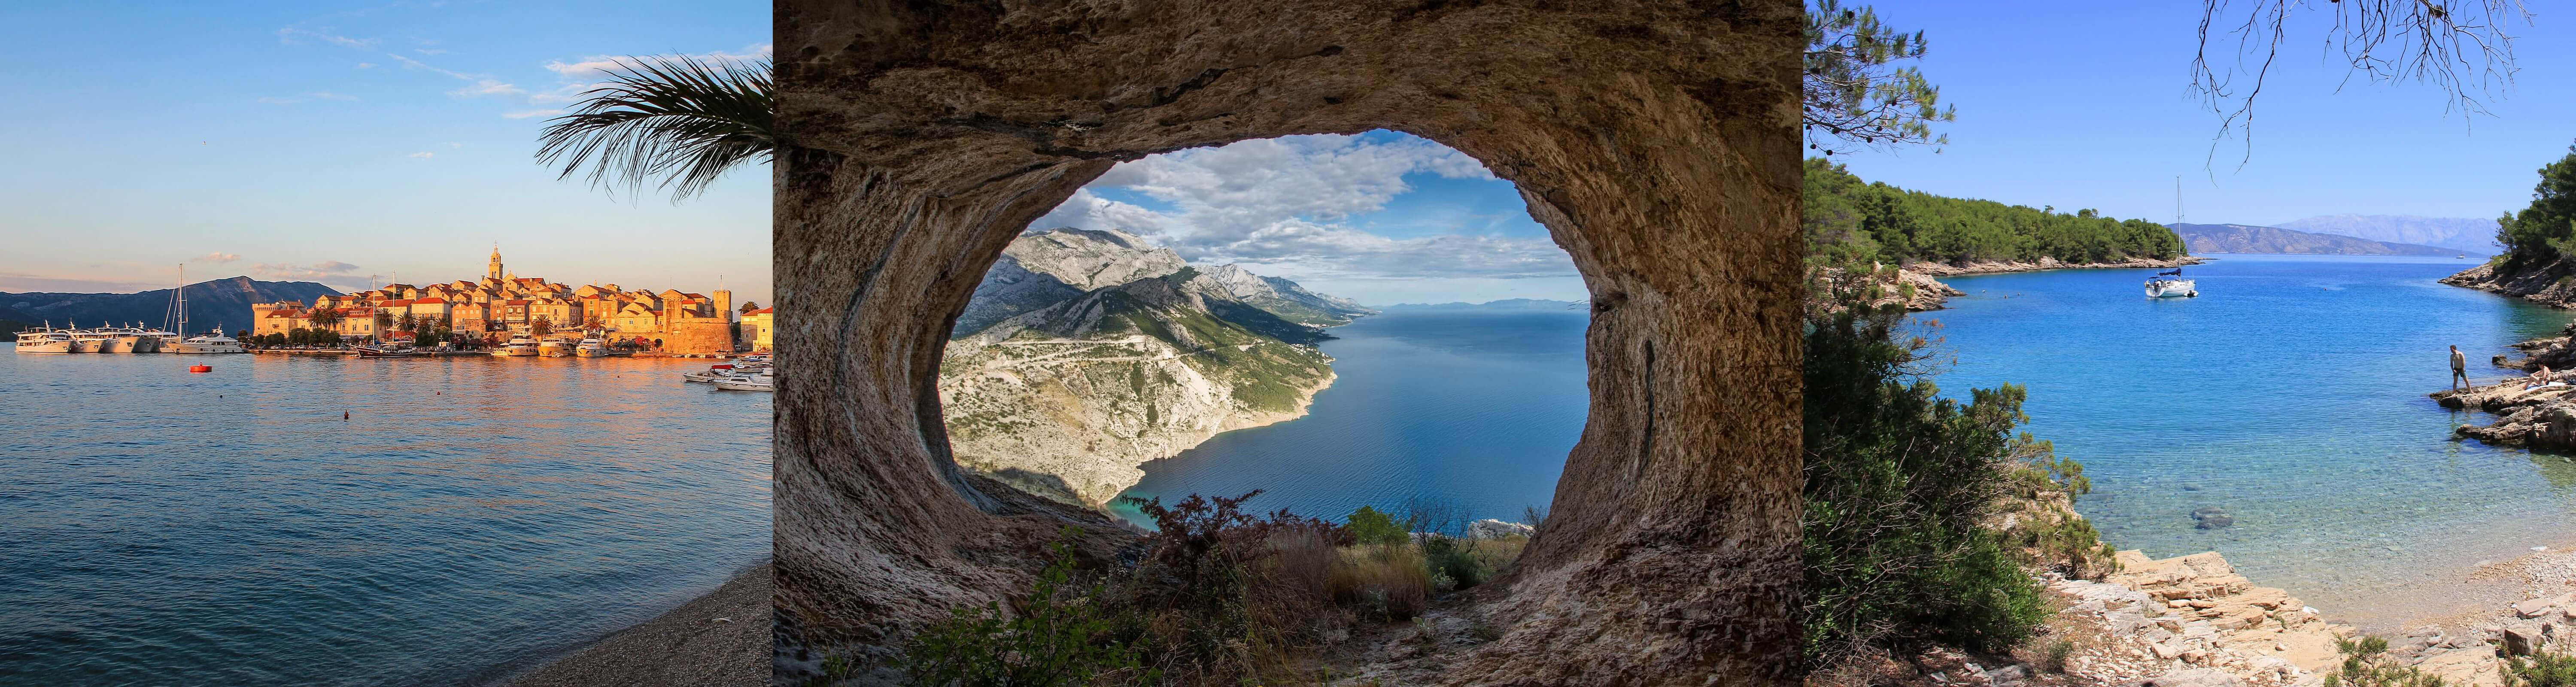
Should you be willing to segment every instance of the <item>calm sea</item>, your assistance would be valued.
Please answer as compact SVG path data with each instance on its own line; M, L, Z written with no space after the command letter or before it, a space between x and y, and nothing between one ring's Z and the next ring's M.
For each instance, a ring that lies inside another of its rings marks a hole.
M1364 504L1387 510L1416 500L1457 509L1474 518L1520 520L1525 507L1547 507L1568 452L1580 436L1588 401L1583 355L1587 310L1395 309L1330 330L1338 338L1319 345L1335 359L1336 383L1317 394L1307 416L1283 423L1225 433L1175 457L1146 463L1144 479L1125 494L1162 497L1167 504L1193 493L1231 496L1257 489L1266 490L1246 507L1263 512L1283 508L1336 521ZM1133 509L1118 507L1120 513L1134 519Z
M2224 255L2188 269L2203 296L2193 299L2145 299L2139 291L2147 270L2073 270L1960 278L1948 282L1969 294L1943 311L1922 313L1957 361L1938 381L1950 396L2009 381L2029 387L2029 430L2085 464L2097 490L2078 503L2111 543L2161 557L2216 549L2261 585L2284 587L2334 618L2379 625L2440 613L2458 601L2453 584L2481 560L2502 560L2576 537L2576 465L2563 458L2452 440L2455 424L2492 422L2485 414L2445 411L2424 395L2448 386L2447 346L2456 344L2469 356L2472 379L2489 381L2505 375L2486 361L2514 341L2553 334L2571 319L2568 313L2434 281L2475 264L2471 259ZM2229 527L2199 530L2190 512L2201 507L2220 507L2235 519Z
M0 685L454 685L490 682L701 595L769 554L770 411L767 395L718 392L676 378L704 361L465 358L393 360L248 355L21 355L0 344L0 591ZM213 365L212 374L186 374L194 362Z
M2576 539L2576 462L2451 439L2453 425L2493 418L2441 409L2423 395L2447 385L2447 345L2462 346L2479 381L2504 376L2485 362L2511 342L2555 333L2570 314L2433 281L2475 263L2453 259L2229 255L2186 271L2199 281L2200 298L2149 300L2138 286L2149 270L2073 270L1960 278L1950 309L1917 315L1941 341L1943 394L1965 398L1969 389L2014 381L2030 388L2028 429L2085 464L2097 490L2078 503L2111 543L2162 557L2217 549L2261 585L2284 587L2337 620L2378 625L2456 611L2471 595L2454 588L2475 565ZM1224 434L1181 456L1146 464L1147 477L1128 494L1167 497L1269 490L1251 506L1337 518L1366 503L1384 507L1420 497L1460 505L1478 517L1517 519L1524 505L1545 505L1584 419L1582 311L1396 311L1333 330L1341 339L1324 343L1340 377L1299 420ZM2189 513L2205 506L2225 509L2234 525L2201 530Z

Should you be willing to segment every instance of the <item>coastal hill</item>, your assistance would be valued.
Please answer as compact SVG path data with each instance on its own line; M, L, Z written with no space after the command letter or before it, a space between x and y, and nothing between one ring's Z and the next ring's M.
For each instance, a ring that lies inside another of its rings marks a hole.
M14 320L29 325L49 322L54 326L95 326L106 323L135 323L145 326L165 326L173 289L161 289L136 293L0 293L0 320ZM269 282L238 276L188 285L186 292L191 328L201 331L222 327L230 331L253 328L252 303L290 301L309 302L318 296L341 294L338 289L314 282Z
M2274 225L2279 228L2314 233L2342 235L2376 241L2434 246L2472 255L2493 255L2496 251L2494 240L2498 226L2496 220L2489 218L2440 218L2412 216L2346 214L2310 217Z
M1295 418L1333 377L1329 358L1311 345L1332 338L1323 327L1377 313L1350 301L1313 292L1289 280L1255 275L1232 264L1198 268L1126 231L1061 228L1017 237L976 291L945 352L939 386L953 452L960 465L1054 499L1098 508L1142 478L1142 463L1177 454L1221 432Z
M1477 303L1454 302L1435 304L1419 304L1409 303L1386 306L1386 310L1423 310L1427 311L1450 310L1537 310L1549 311L1581 309L1585 304L1580 301L1563 301L1516 298Z
M2301 231L2276 227L2236 224L2185 224L2168 225L2184 239L2192 253L2229 253L2347 255L2398 255L2451 256L2465 253L2460 249L2439 246L2387 242L2342 235Z

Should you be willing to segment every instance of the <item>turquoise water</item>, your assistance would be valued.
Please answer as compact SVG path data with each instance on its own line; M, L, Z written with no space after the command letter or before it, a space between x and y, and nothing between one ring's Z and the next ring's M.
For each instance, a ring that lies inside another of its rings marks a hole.
M1282 423L1225 433L1177 456L1144 464L1145 478L1125 495L1163 497L1167 504L1191 494L1238 495L1258 488L1266 491L1246 506L1262 512L1280 509L1337 520L1365 504L1387 510L1415 501L1449 506L1472 518L1522 519L1525 507L1547 507L1567 454L1580 435L1588 401L1582 352L1587 310L1437 310L1390 308L1388 312L1330 330L1339 337L1318 347L1335 358L1336 383L1317 394L1307 416Z
M466 685L490 682L704 593L768 555L770 406L766 395L714 391L676 379L704 361L489 358L374 360L256 355L22 355L0 345L0 636L0 685ZM195 362L214 366L210 374L184 373Z
M2441 409L2424 395L2448 386L2447 346L2456 344L2468 355L2473 380L2504 376L2486 361L2512 342L2555 333L2569 314L2433 281L2473 265L2470 261L2420 258L2227 255L2185 271L2198 280L2199 299L2146 299L2139 286L2148 270L2072 270L1959 278L1947 281L1970 295L1915 319L1930 324L1956 362L1938 379L1947 394L1964 397L1968 388L2016 381L2029 387L2028 429L2084 463L2097 491L2077 503L2111 543L2161 557L2216 549L2260 584L2288 589L2329 614L2365 621L2396 614L2409 589L2453 577L2482 560L2499 560L2568 538L2576 508L2576 467L2563 458L2452 440L2451 427L2493 418ZM2196 529L2191 510L2223 507L2235 523L2222 529Z
M2097 489L2078 503L2111 543L2162 557L2216 549L2262 585L2284 587L2338 620L2369 623L2420 617L2456 596L2443 589L2481 561L2508 559L2537 545L2563 545L2576 534L2576 462L2451 439L2451 426L2492 418L2441 409L2423 395L2447 386L2447 345L2461 345L2478 380L2502 377L2485 362L2513 342L2554 333L2570 314L2433 281L2473 264L2449 259L2230 255L2186 271L2199 281L2200 298L2150 300L2138 286L2150 270L2073 270L1957 278L1950 309L1916 315L1941 340L1943 393L1963 397L1969 388L2017 381L2030 389L2028 429L2085 465ZM1365 503L1383 507L1417 497L1459 503L1477 517L1516 519L1525 505L1545 505L1583 421L1582 311L1394 312L1333 330L1343 339L1324 343L1340 377L1300 420L1224 434L1173 459L1149 463L1134 496L1269 491L1250 505L1336 518ZM2198 530L2190 512L2218 506L2235 518L2232 527Z

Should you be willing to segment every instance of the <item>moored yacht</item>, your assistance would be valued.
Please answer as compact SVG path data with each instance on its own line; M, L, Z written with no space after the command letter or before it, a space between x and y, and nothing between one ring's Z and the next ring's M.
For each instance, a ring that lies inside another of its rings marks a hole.
M607 357L612 354L605 341L598 338L593 337L581 339L574 348L574 354L579 357Z
M70 353L95 353L102 352L106 342L107 337L95 330L73 328L68 331L72 340Z
M182 340L172 352L184 354L212 354L247 353L247 349L235 338L225 335L219 331Z
M137 327L128 326L113 328L102 327L96 331L104 338L100 353L146 353L155 351L158 340L147 337L145 331Z
M537 347L539 355L543 357L568 357L573 355L573 347L568 343L560 339L550 338L539 342Z
M529 337L522 335L514 335L507 343L492 350L491 355L498 357L534 356L538 354L537 346Z
M17 334L15 349L17 353L67 353L72 352L73 337L65 330L51 328L49 323L45 326L26 329Z
M2168 272L2160 272L2145 282L2144 287L2145 294L2151 298L2176 297L2197 297L2196 281L2182 278L2180 267Z
M762 368L755 374L737 375L714 380L712 384L719 390L774 392L774 369Z

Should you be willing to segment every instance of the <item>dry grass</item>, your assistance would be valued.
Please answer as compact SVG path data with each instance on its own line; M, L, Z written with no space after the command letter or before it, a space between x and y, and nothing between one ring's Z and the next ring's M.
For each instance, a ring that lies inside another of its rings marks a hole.
M1331 570L1327 586L1332 600L1372 618L1393 621L1409 620L1426 609L1432 590L1432 580L1421 552L1410 544L1380 544L1345 548L1338 552L1338 562Z

